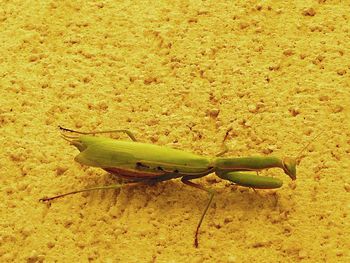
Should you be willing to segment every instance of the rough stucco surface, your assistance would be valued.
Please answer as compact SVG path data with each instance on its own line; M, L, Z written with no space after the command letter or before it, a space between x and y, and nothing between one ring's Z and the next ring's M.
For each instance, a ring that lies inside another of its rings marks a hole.
M0 1L0 127L1 131L0 178L1 185L0 220L0 262L289 262L349 262L350 240L349 206L350 188L350 5L345 1L249 1ZM284 186L277 190L253 190L231 185L212 175L195 181L216 190L217 194L200 230L199 249L193 248L193 237L198 220L208 198L206 193L182 184L178 179L154 185L78 194L45 204L37 201L42 197L93 186L114 183L119 180L96 168L84 167L73 161L78 152L59 136L58 125L80 130L131 129L140 141L170 146L204 155L214 155L219 152L226 130L232 128L227 140L229 148L228 156L274 155L281 156L297 156L302 148L313 141L301 155L297 180L293 182L278 169L260 172L283 179ZM314 136L323 131L313 142Z

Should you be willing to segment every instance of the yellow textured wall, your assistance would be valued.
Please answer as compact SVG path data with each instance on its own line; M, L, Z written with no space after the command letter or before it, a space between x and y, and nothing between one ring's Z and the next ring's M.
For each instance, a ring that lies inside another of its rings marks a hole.
M177 1L2 1L0 5L0 128L1 135L0 174L0 190L0 262L284 262L349 262L350 226L349 220L350 172L350 7L348 1ZM273 169L260 173L284 179L284 186L277 190L253 190L231 185L212 175L196 181L215 190L218 194L203 223L199 238L199 249L193 248L193 237L198 220L207 200L207 194L174 180L147 187L136 187L80 194L53 201L49 204L37 202L40 198L77 189L116 182L115 178L96 168L84 167L73 161L77 151L59 136L58 125L80 130L131 129L140 141L170 146L205 155L218 153L227 128L233 128L228 138L229 156L271 155L296 156L319 132L324 131L302 154L297 180L293 182L279 170Z

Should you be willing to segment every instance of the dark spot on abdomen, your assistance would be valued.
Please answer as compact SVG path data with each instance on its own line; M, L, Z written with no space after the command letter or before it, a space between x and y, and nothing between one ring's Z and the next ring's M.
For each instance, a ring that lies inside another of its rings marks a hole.
M149 170L150 167L140 162L136 162L136 169L144 168L148 168Z

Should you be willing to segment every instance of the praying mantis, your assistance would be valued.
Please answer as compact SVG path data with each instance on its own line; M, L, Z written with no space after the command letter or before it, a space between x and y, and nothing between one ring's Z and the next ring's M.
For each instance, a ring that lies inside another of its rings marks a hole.
M271 156L265 157L222 157L226 150L213 157L208 157L168 147L160 146L152 144L138 142L133 134L128 130L119 130L84 132L69 129L59 126L63 138L80 151L74 160L83 165L101 168L107 172L126 180L126 183L108 185L79 190L74 191L50 197L41 198L40 201L49 201L66 196L83 192L107 189L115 189L127 186L140 185L150 185L171 179L180 178L183 183L190 186L204 191L209 194L209 199L197 225L194 240L194 246L198 248L198 236L201 225L215 194L214 190L193 182L191 180L203 177L214 172L219 177L240 186L256 189L271 189L280 188L283 183L281 179L264 176L260 176L257 172L264 169L279 168L283 170L292 180L296 180L296 172L297 158L288 157L280 158ZM94 136L97 134L112 133L113 132L122 132L128 135L131 141L123 141L101 136Z

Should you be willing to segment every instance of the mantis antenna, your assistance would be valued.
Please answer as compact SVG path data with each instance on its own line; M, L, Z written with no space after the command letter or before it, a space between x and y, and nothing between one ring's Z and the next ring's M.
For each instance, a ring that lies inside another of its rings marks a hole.
M324 133L324 130L322 131L315 136L314 137L314 138L307 143L299 152L296 158L295 159L298 164L301 162L301 158L302 160L301 154L306 151L306 150L310 145L313 142L323 133Z

